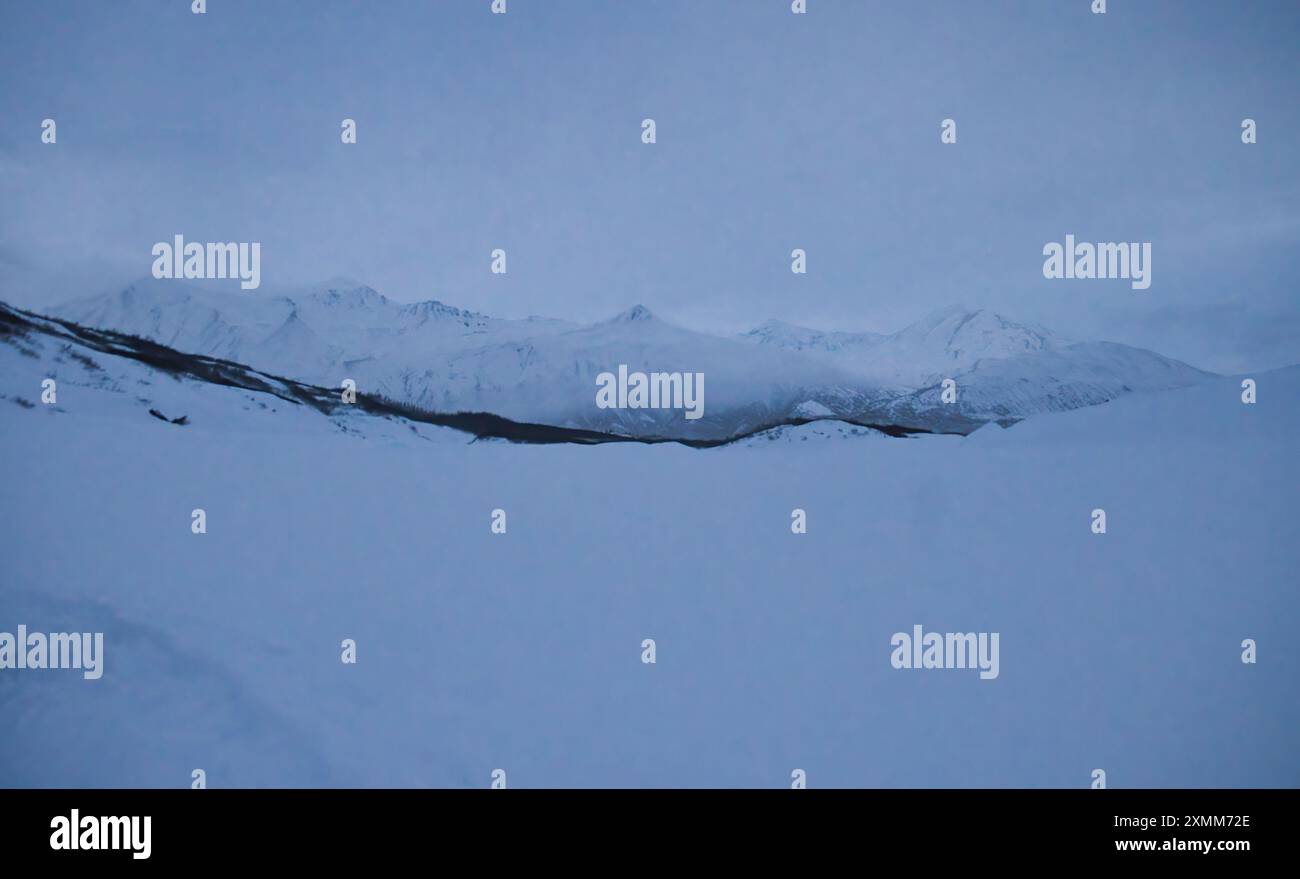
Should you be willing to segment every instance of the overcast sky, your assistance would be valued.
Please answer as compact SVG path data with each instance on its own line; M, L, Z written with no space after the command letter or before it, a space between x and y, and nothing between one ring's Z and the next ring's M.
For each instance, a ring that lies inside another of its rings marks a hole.
M103 291L150 272L152 244L182 233L191 241L261 241L263 292L344 274L403 302L431 298L501 316L543 314L590 322L642 302L663 317L701 330L735 332L772 317L826 329L890 331L953 302L988 308L1077 337L1133 342L1220 372L1300 363L1300 3L1286 0L1110 0L1107 15L1090 14L1090 0L808 0L809 14L793 16L786 0L509 0L507 15L491 15L488 0L349 2L209 1L207 15L191 15L188 0L0 3L0 298L29 307ZM1152 287L1137 292L1125 281L1045 281L1042 247L1070 233L1085 241L1151 241ZM507 250L509 274L490 274L490 251ZM1258 144L1241 144L1241 119L1257 120ZM339 142L344 117L358 121L358 144ZM791 274L790 251L807 250L808 274ZM957 144L940 144L941 119L957 121ZM41 119L57 121L58 144L41 144ZM640 121L656 119L658 143L642 144Z

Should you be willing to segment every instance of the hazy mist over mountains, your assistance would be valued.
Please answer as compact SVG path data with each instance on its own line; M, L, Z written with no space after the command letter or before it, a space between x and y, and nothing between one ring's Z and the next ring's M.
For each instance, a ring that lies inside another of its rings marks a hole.
M1075 341L988 311L950 305L893 334L824 332L772 321L730 338L697 332L665 321L640 304L589 326L539 316L521 320L496 318L436 301L399 305L368 285L338 277L280 295L216 292L180 281L144 279L116 292L75 300L53 309L53 314L85 325L137 335L183 351L233 360L272 373L332 388L350 377L360 389L437 411L486 411L519 420L640 435L717 438L817 412L827 417L965 432L981 423L1096 404L1133 392L1183 387L1207 377L1201 370L1156 353L1114 343ZM598 410L593 403L597 376L622 365L632 370L700 372L706 380L705 416L693 423L672 410ZM940 385L947 378L958 384L956 404L942 402Z

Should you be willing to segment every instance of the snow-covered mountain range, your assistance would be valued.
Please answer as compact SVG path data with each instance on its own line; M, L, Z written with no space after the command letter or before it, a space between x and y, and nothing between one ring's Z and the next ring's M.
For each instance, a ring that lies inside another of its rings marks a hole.
M1209 374L1150 351L1113 343L1072 341L988 311L955 306L938 311L894 334L823 332L772 321L732 338L700 333L663 321L639 304L610 319L586 326L549 318L499 319L433 301L399 305L366 285L338 278L279 296L206 291L183 282L146 279L114 292L69 302L52 313L80 324L137 335L183 351L238 361L268 372L332 388L351 377L362 390L438 411L487 411L515 419L643 436L724 437L791 419L829 418L967 432L982 423L1102 403L1130 392L1175 388L1202 382ZM595 403L596 377L622 365L630 370L701 373L705 376L704 418L688 420L681 409L599 409ZM957 402L948 404L940 397L943 379L957 381Z
M983 359L1000 359L1054 349L1058 343L1053 335L1044 329L1016 323L991 312L955 305L935 312L895 334L822 332L771 320L742 336L746 341L798 351L826 360L894 390L909 391L967 371Z

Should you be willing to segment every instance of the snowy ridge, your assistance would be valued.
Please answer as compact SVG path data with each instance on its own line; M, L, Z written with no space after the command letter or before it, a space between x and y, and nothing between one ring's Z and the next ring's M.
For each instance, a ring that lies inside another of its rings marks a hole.
M1056 349L1060 340L1045 329L1018 323L986 310L970 310L958 305L934 312L897 333L886 335L871 333L821 332L772 320L739 337L744 341L804 352L851 371L857 375L895 390L908 391L965 372L984 359L997 359Z
M642 304L587 327L545 318L499 319L432 300L408 305L393 303L373 288L345 279L334 279L278 297L207 292L180 282L146 280L111 294L70 302L55 313L79 323L141 336L181 350L229 359L330 388L351 377L364 389L438 412L485 411L515 419L643 437L680 436L713 440L804 417L798 407L815 403L819 416L863 422L887 421L921 429L968 432L984 422L1098 404L1132 392L1189 386L1209 377L1205 373L1152 352L1113 343L1074 342L986 310L951 306L893 334L822 332L772 320L733 339L703 334L663 321ZM705 417L695 422L674 409L599 409L595 404L596 376L623 364L631 370L704 373ZM958 382L957 404L944 403L939 394L944 378Z
M457 441L500 439L529 444L678 443L701 448L724 445L770 429L801 425L825 411L806 401L797 419L764 421L722 436L692 436L670 433L641 436L513 420L488 412L438 412L361 391L347 403L339 391L275 375L229 360L181 352L135 336L82 327L74 322L31 314L0 303L0 364L6 365L0 396L27 410L37 408L31 398L48 377L73 394L42 408L45 413L67 413L65 405L75 398L77 414L107 414L134 421L146 415L168 424L212 430L213 400L218 401L215 421L220 428L241 430L245 422L222 409L236 403L245 411L297 413L291 423L320 431L325 423L359 436L392 434L391 421L423 439L428 426L461 434ZM882 425L878 431L903 437L912 432Z

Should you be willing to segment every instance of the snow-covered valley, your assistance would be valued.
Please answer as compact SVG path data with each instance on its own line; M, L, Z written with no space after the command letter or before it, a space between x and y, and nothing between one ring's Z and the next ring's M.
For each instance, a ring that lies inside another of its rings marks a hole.
M1032 416L1006 430L992 423L967 436L890 437L830 419L786 427L717 449L635 444L524 446L365 413L326 414L267 393L182 378L48 336L0 341L0 451L8 463L0 535L2 629L104 632L104 676L93 682L72 671L11 671L0 676L0 786L188 786L197 767L213 786L489 786L493 769L505 769L511 786L789 786L792 770L805 769L810 786L1088 786L1093 769L1105 768L1111 786L1294 786L1300 782L1296 571L1300 563L1295 517L1300 367L1257 375L1259 403L1243 405L1238 378L1206 377L1188 388L1128 395L1104 405ZM895 670L889 637L916 624L940 631L1001 633L1001 673L994 681L965 670ZM57 378L57 404L41 403L42 380ZM1259 662L1241 663L1242 639L1258 642ZM1108 512L1107 534L1089 528L1095 507ZM357 664L340 662L342 640L356 641ZM806 512L807 534L791 533L792 510ZM191 533L193 509L206 511L207 533ZM644 639L656 640L657 662L642 663ZM492 533L493 510L508 516L507 533Z

